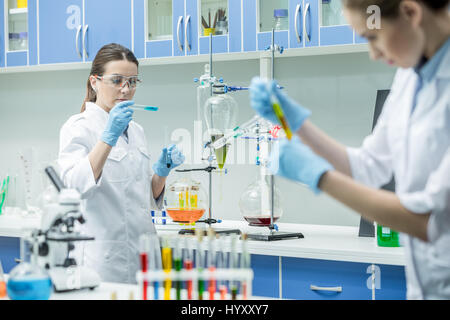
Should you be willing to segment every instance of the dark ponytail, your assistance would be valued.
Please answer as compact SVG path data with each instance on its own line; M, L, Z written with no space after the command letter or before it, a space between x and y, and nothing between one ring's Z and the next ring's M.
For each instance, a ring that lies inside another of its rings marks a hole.
M139 63L132 51L125 47L119 44L112 43L102 47L98 52L93 62L91 67L90 76L95 75L102 76L104 72L104 68L107 63L111 61L126 60L134 63L139 67ZM85 112L86 102L96 102L97 98L97 94L92 87L88 77L87 86L87 93L80 112Z
M404 0L342 0L344 6L350 9L354 9L361 10L365 12L369 6L374 5L378 6L381 10L382 17L387 18L397 18L399 11L399 5ZM437 12L445 9L447 10L450 4L450 0L415 0L422 3L429 8Z

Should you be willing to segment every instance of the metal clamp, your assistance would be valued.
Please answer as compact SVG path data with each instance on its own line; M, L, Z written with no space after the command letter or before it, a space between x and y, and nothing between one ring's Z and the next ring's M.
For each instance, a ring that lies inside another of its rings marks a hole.
M312 285L310 285L310 289L314 291L324 291L333 292L337 292L339 293L343 291L342 286L332 287L323 287Z
M188 51L191 51L190 38L189 36L188 38L188 26L190 22L191 17L189 14L186 18L185 27L185 33L186 47Z
M308 42L311 42L311 37L308 33L307 29L306 28L306 17L309 12L310 14L310 3L307 3L304 12L303 26L305 37Z
M77 28L76 39L76 50L80 58L82 58L82 54L80 50L79 49L79 38L82 27L82 25L79 25L78 30Z
M82 41L84 53L86 58L89 58L88 53L86 49L86 35L89 27L90 26L86 25L83 32L83 36Z
M177 27L177 39L178 47L181 53L182 51L183 53L183 44L181 43L180 36L180 30L181 24L183 20L183 18L181 15L178 20Z
M295 27L294 26L295 31L298 44L299 43L301 43L301 38L300 33L298 29L298 20L300 12L301 6L301 4L299 4L296 6L295 15L295 23L294 21Z

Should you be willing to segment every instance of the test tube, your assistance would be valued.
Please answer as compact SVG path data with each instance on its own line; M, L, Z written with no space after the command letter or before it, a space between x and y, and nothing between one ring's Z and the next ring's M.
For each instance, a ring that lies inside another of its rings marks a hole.
M237 234L231 234L231 249L230 264L230 268L236 268L237 266L238 259L236 249ZM236 280L232 280L230 286L231 296L232 300L236 300L237 298L237 293L238 289L237 282Z
M224 269L227 264L226 263L225 254L223 251L219 251L218 253L217 251L217 268L220 269ZM220 280L218 284L221 300L225 300L227 295L227 287L224 280ZM223 248L224 247L223 242L223 238L219 238L219 236L217 233L217 239L219 242L219 248Z
M241 244L242 246L241 261L240 259L241 265L241 269L246 269L250 268L250 256L248 252L248 246L247 248L248 239L248 235L244 233L241 238L242 240ZM247 294L248 290L247 285L247 281L242 281L241 284L242 294L243 300L247 300L248 296Z
M142 105L135 104L129 107L131 108L131 109L139 111L158 111L159 108L154 106Z
M208 230L208 268L212 275L215 270L215 247L214 249L215 234L214 230L210 227ZM211 276L208 287L208 289L210 300L214 300L214 297L216 289L216 281L213 276Z
M291 141L292 136L292 132L289 126L288 122L286 118L279 102L277 98L276 98L274 94L272 94L271 97L271 101L273 109L275 114L286 134L287 139Z
M180 240L178 236L175 239L175 245L173 258L174 262L174 267L176 272L180 272L182 267L182 262L181 251L179 243ZM181 300L181 287L182 283L180 280L176 280L175 284L176 292L176 300Z
M162 269L161 252L159 239L157 235L156 234L152 234L151 236L150 234L150 242L149 265L149 269L157 271ZM154 300L158 300L159 298L159 281L155 280L153 283L154 293Z
M172 266L172 250L169 245L169 240L168 238L164 238L163 242L162 255L162 259L163 269L167 276L167 274L171 272ZM170 294L171 292L172 283L171 279L165 279L164 282L164 300L170 300L171 296Z
M201 277L201 273L203 269L203 263L202 261L203 257L202 252L202 248L203 230L199 228L196 228L195 233L197 240L196 267L199 275L198 286L198 300L203 300L204 282L204 281Z
M192 252L189 243L187 236L185 239L185 247L184 252L186 253L183 260L184 262L184 269L187 270L192 270L193 266ZM192 280L187 280L186 283L187 297L188 301L193 299L192 294L193 288L193 284Z
M142 300L147 300L148 298L147 293L148 283L147 279L145 279L148 269L148 253L150 250L150 240L148 236L149 235L143 234L140 238L140 256L141 270L143 274L144 280L143 279L142 296Z

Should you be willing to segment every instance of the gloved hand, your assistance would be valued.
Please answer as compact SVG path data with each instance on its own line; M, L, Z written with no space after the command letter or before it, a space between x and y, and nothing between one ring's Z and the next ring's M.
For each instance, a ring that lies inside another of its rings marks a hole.
M279 144L279 148L275 147L270 156L269 170L273 173L295 181L297 181L307 185L314 193L319 194L320 190L318 187L319 181L323 174L330 170L334 169L331 164L324 159L314 153L308 146L304 145L298 137L294 136L291 140L283 139Z
M135 103L132 101L125 101L118 104L110 110L109 114L109 118L105 129L101 136L101 140L109 145L113 147L116 145L117 141L122 134L128 126L130 121L132 120L133 110L128 107Z
M274 94L280 104L291 130L294 134L301 127L304 122L310 115L311 111L301 106L291 99L279 89L276 81L272 81L268 82L257 77L252 79L250 90L251 106L259 115L275 124L279 123L279 122L273 110L271 99L271 95Z
M172 169L180 165L185 161L185 157L177 147L173 144L168 147L163 148L162 152L157 162L152 165L153 170L158 176L163 177L167 177Z

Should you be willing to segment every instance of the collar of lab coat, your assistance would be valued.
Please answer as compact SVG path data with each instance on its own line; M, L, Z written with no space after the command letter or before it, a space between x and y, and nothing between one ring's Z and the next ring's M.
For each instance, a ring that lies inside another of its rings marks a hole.
M92 102L86 102L86 111L94 115L97 119L102 121L102 125L106 123L109 117L109 115L104 109Z
M444 45L443 50L445 50L445 52L443 57L436 75L437 78L446 79L450 78L450 38L449 38Z

